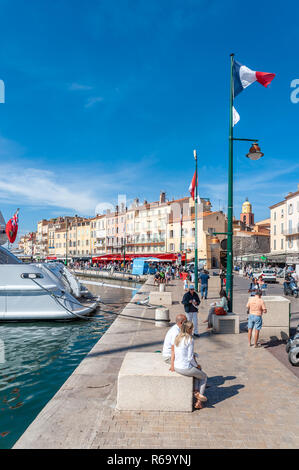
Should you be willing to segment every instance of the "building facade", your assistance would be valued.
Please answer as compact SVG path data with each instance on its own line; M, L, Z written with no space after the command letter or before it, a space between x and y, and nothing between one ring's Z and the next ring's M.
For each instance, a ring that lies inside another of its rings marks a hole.
M122 259L126 255L159 255L170 254L172 259L180 253L185 255L186 259L192 261L195 255L195 205L192 198L187 197L170 201L166 199L166 193L161 191L159 200L152 202L144 201L140 203L137 197L128 208L123 203L115 207L115 211L107 210L105 214L100 214L91 218L64 216L38 222L36 235L35 250L35 259L56 259L60 260L95 259L101 262L101 257ZM227 228L225 214L220 211L214 213L211 209L211 204L208 198L200 198L200 203L198 209L198 258L206 263L208 267L219 267L220 256L219 251L211 242L213 238L213 232L225 232ZM24 246L26 239L25 237L18 246Z
M271 233L271 254L276 255L287 262L290 257L298 258L299 254L299 184L297 191L289 193L284 199L284 200L277 203L270 207Z

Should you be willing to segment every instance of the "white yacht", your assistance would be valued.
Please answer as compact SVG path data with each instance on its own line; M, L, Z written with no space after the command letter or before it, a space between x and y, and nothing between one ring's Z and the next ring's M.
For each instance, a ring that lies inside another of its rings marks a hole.
M86 298L83 305L80 300L88 292L68 270L65 266L59 263L24 263L2 246L0 248L0 321L47 320L72 320L84 317L91 314L99 306L99 299L90 301ZM0 211L0 245L7 241L5 230L3 232L3 218Z

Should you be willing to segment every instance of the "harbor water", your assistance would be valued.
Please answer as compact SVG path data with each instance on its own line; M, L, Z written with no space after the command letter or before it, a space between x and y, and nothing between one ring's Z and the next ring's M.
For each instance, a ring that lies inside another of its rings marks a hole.
M139 289L140 285L129 282L123 282L111 280L104 280L99 283L90 278L86 280L88 289L95 295L100 296L103 302L91 320L75 320L71 322L26 322L0 323L0 449L10 449L46 404L54 395L109 327L115 318L117 313L121 311Z

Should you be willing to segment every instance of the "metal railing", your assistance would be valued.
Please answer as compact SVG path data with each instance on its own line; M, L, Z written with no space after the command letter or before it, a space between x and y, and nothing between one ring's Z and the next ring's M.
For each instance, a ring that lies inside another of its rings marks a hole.
M111 276L111 278L123 280L135 280L136 283L140 282L141 278L139 274L134 274L129 270L121 269L123 270L116 270L112 271L111 268L107 269L100 269L96 267L92 267L88 268L71 268L70 270L76 274L89 275L99 275L101 278L100 273L104 273L112 275ZM121 276L114 277L113 275L117 275L116 274Z

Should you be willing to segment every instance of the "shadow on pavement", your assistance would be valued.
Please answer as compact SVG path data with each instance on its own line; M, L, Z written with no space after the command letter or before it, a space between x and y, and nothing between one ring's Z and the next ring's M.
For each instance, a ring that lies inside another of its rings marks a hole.
M214 408L214 405L227 399L238 394L241 389L246 386L242 384L237 384L226 387L220 387L228 380L233 380L237 377L233 376L215 376L213 377L209 377L208 382L209 387L206 392L206 395L208 399L206 406L208 408Z

